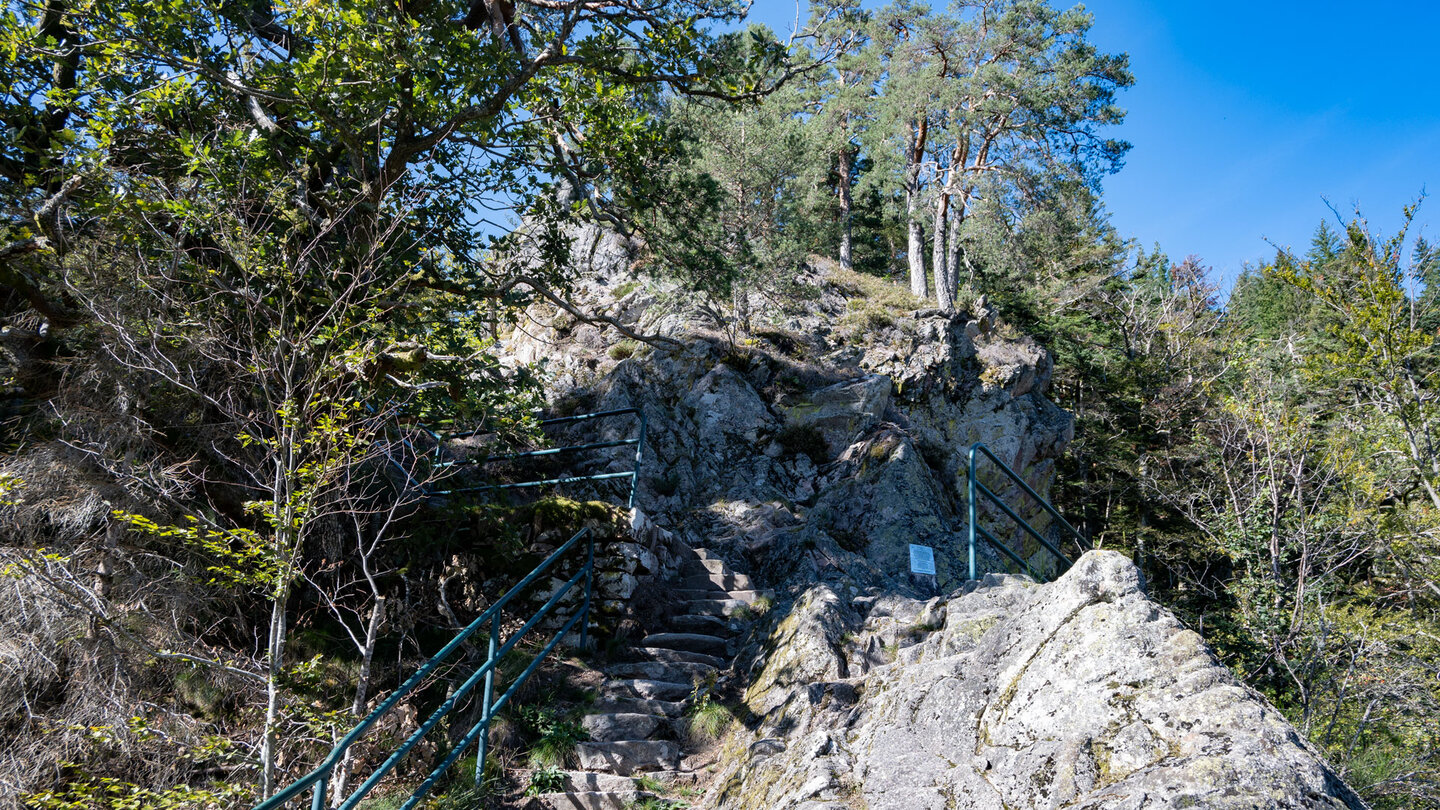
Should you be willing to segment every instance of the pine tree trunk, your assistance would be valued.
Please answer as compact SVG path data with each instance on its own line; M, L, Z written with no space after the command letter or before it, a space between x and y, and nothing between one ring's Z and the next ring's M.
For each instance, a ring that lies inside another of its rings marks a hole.
M908 214L908 242L907 257L910 274L910 286L912 294L919 298L927 297L927 282L924 255L924 239L923 226L919 219L919 210L918 193L911 192L907 206Z
M854 156L850 144L846 143L839 153L839 200L840 232L839 263L844 270L853 270L852 243L852 192L850 186L850 179Z
M937 304L941 311L950 312L953 308L953 288L947 270L947 226L950 196L948 192L943 191L937 195L932 240L932 263Z
M908 226L907 258L909 266L911 293L922 299L927 296L927 283L925 267L923 226L920 220L920 179L921 163L925 154L925 144L928 132L928 120L921 117L912 130L906 169L905 184Z

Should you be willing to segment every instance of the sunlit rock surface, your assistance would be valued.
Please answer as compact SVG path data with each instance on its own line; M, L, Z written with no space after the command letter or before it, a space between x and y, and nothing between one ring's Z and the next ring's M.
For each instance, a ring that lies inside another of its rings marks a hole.
M1138 570L1122 554L1094 550L1055 583L1041 586L1022 578L990 575L969 592L926 602L891 596L846 600L822 584L803 595L777 624L755 666L746 702L760 720L732 743L726 771L711 792L708 806L739 810L841 810L962 810L971 808L1359 808L1364 806L1282 716L1222 667L1199 637L1146 597Z

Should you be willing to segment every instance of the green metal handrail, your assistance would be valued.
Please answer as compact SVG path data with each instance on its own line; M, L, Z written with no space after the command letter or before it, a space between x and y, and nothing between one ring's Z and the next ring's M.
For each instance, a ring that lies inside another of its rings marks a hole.
M977 552L977 537L981 537L1023 568L1037 581L1046 580L1026 560L978 524L978 495L984 495L1007 516L1036 540L1062 563L1067 570L1072 561L1048 539L1035 529L992 491L977 479L977 457L982 454L988 459L1054 518L1057 523L1075 540L1080 549L1089 550L1089 542L1063 518L1061 514L1026 482L982 443L978 442L970 447L968 457L968 560L969 580L978 579Z
M631 471L528 481L515 483L462 487L426 493L435 496L448 496L457 494L523 488L598 480L629 479L630 487L626 508L634 509L638 477L641 468L648 427L648 421L643 410L634 407L540 420L541 427L552 425L623 416L632 414L638 416L639 426L637 438L583 444L444 462L436 466L443 467L483 464L494 461L534 458L612 447L635 446L634 464ZM469 431L450 435L450 440L476 435L479 431Z
M338 804L339 810L351 810L381 782L470 692L483 682L483 702L480 721L469 729L446 758L428 775L399 810L408 810L425 797L471 745L477 743L476 784L480 785L488 752L488 730L492 719L564 638L579 624L581 650L586 647L594 576L594 536L588 528L580 530L443 647L338 742L318 767L257 806L255 810L276 810L312 789L312 810L325 809L331 776L356 741L488 622L489 628L487 659L365 781ZM402 464L390 459L426 496L445 496L468 492L521 488L595 480L630 479L628 507L633 510L648 428L645 412L635 407L540 420L544 426L631 415L639 417L638 438L585 444L437 463L437 468L545 456L612 447L635 445L634 465L630 472L608 473L432 491L415 481ZM498 699L494 697L494 672L500 661L583 580L584 596L580 609L565 624ZM585 561L579 572L553 593L541 608L504 642L499 638L503 607L516 595L529 586L583 539L587 538ZM474 430L444 436L422 424L417 427L432 437L437 455L446 441L478 435L482 431ZM406 439L400 440L415 455L423 455Z
M468 731L440 765L413 792L399 810L410 810L433 789L445 772L478 740L475 781L480 784L488 751L488 732L492 719L556 647L578 624L581 650L586 647L594 577L594 534L584 527L547 558L415 671L403 684L340 740L318 767L256 806L255 810L277 810L312 789L311 809L325 809L330 778L352 745L478 631L489 624L489 643L486 661L358 787L338 804L339 810L351 810L383 780L471 691L483 681L483 702L480 720ZM571 617L498 699L494 698L494 672L500 661L583 581L584 596L578 612ZM580 570L550 596L541 608L503 642L500 637L502 612L507 603L534 582L583 539L587 539L585 561Z

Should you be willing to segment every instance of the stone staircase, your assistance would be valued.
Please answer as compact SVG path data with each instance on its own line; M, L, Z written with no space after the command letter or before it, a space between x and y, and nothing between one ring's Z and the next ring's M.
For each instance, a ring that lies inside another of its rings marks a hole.
M679 588L673 591L681 611L618 654L622 662L608 665L598 699L582 722L591 740L576 745L580 770L566 772L566 791L538 795L527 806L532 810L625 810L658 795L646 788L660 785L676 790L698 785L706 762L700 752L686 749L685 718L698 684L711 684L730 665L736 652L736 637L744 627L737 616L767 593L755 590L747 576L733 572L721 558L705 549L692 549L681 564Z

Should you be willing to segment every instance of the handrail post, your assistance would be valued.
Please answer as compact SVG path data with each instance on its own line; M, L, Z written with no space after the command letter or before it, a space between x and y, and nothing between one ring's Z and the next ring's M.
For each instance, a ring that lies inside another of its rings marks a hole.
M643 408L637 409L640 421L639 433L632 476L630 496L627 508L633 512L635 505L636 490L638 489L638 478L642 462L647 434L647 418Z
M594 556L594 548L595 544L594 531L588 532L587 556L585 565L586 575L585 593L581 611L583 617L581 621L580 636L580 650L582 655L587 648L589 617L593 588Z
M488 752L488 732L491 719L495 668L494 661L499 643L499 623L503 612L497 612L491 620L487 658L488 669L484 680L481 725L485 728L478 739L476 768L474 780L477 791L482 788L485 763Z
M314 810L325 810L328 776L317 781L314 787L311 808Z
M977 580L977 539L976 535L977 517L976 460L976 447L972 446L969 451L968 462L967 502L968 518L968 564L969 580Z

